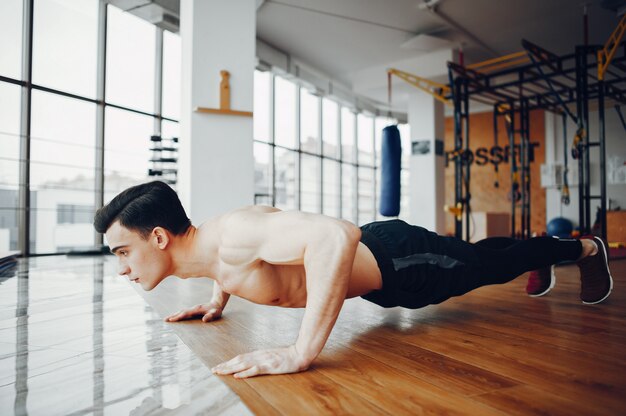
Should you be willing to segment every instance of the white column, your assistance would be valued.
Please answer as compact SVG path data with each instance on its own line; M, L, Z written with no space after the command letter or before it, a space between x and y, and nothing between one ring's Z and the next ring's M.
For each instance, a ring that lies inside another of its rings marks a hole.
M251 117L200 113L192 111L197 107L220 108L220 70L227 70L230 74L230 106L232 110L253 111L253 81L255 61L256 17L256 0L181 0L180 23L180 32L182 44L182 84L181 133L179 151L179 179L178 190L183 204L194 224L199 224L210 217L241 206L254 204L253 126Z
M413 91L409 97L408 120L410 126L412 146L416 147L415 142L429 142L427 144L419 143L418 148L422 149L429 148L423 153L413 151L411 156L410 169L410 222L441 234L445 233L445 214L443 210L445 193L444 181L445 175L444 168L445 162L443 154L436 155L436 140L444 141L444 111L443 104L431 95L420 91Z

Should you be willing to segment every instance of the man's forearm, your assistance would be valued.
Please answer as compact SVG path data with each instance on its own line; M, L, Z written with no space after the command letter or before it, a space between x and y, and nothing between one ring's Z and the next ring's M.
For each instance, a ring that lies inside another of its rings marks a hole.
M307 290L307 304L295 348L307 366L321 352L330 334L339 314L347 293L354 259L360 238L360 230L354 225L333 229L330 237L307 248L305 255L306 282Z

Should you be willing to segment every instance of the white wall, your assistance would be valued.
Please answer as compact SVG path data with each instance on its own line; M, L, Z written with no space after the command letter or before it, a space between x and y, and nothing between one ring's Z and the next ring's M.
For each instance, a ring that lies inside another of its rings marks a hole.
M561 204L561 195L559 190L550 188L546 189L546 220L549 221L553 218L560 216L570 219L576 227L579 223L577 178L570 181L570 202L568 206ZM605 126L607 169L609 175L608 164L609 157L616 156L626 159L626 132L613 106L605 108ZM546 112L546 164L552 161L563 163L563 130L561 116ZM591 195L600 195L599 158L599 147L592 147L590 154L590 173ZM612 207L620 206L622 209L626 209L626 184L612 184L607 181L607 208L609 207L608 200L612 201ZM577 170L578 161L571 158L571 147L576 129L576 125L568 119L567 128L567 141L568 163L570 170ZM590 126L589 131L589 137L591 142L597 141L599 136L599 122L597 112L590 112L589 119ZM596 209L600 204L600 200L591 200L591 222L594 222ZM621 110L626 116L626 107Z

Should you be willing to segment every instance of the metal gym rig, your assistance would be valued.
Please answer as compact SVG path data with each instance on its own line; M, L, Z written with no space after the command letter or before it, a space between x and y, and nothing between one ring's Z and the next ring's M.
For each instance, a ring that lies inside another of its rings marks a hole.
M606 100L611 99L626 130L626 126L619 105L626 104L626 92L622 84L626 82L626 44L620 43L626 29L626 14L604 46L588 45L576 46L574 54L558 56L526 40L521 41L525 51L466 66L448 62L449 85L440 84L396 69L388 70L389 84L393 74L454 107L454 148L452 152L455 171L455 205L451 210L455 215L455 235L461 239L465 220L465 239L469 241L471 208L469 144L469 105L470 99L493 107L495 145L498 139L498 119L504 116L509 145L511 187L509 195L511 200L511 235L515 237L530 238L530 176L529 153L530 111L541 109L561 114L563 118L564 148L567 148L566 120L571 119L577 126L571 150L572 157L578 161L579 221L581 234L590 234L592 230L590 201L600 199L599 223L601 237L606 240L606 175L605 116ZM590 195L590 151L591 147L599 147L600 195ZM596 141L590 141L589 124L590 102L597 106L599 129ZM565 153L562 191L562 203L569 204L569 188L567 180L567 151ZM521 204L520 229L516 228L517 202ZM517 164L517 137L519 137L519 168Z

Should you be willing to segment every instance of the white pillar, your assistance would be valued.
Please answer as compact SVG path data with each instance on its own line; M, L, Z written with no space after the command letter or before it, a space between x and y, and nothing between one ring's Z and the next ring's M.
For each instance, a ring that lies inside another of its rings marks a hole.
M408 120L410 126L412 147L417 148L412 152L410 166L410 222L441 234L445 234L445 213L443 209L445 197L444 179L445 175L444 167L445 165L444 154L436 155L436 141L441 141L443 148L444 132L444 111L443 104L431 95L420 91L413 91L409 97Z
M230 106L232 110L253 111L253 81L255 61L256 17L256 0L181 0L180 15L180 32L182 44L182 83L181 134L179 148L179 177L178 190L182 202L194 224L199 224L210 217L241 206L254 204L254 192L253 121L251 117L193 112L196 107L220 108L220 70L227 70L230 74Z

